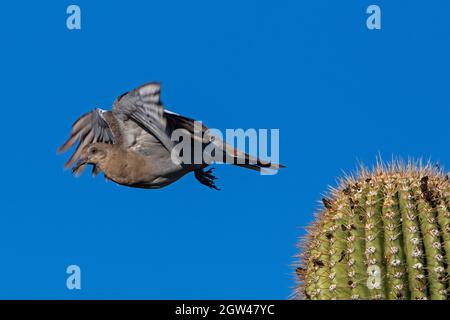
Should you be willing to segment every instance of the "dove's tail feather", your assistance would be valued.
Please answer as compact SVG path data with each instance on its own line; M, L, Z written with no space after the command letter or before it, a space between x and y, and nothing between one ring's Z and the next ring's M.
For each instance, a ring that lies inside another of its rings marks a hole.
M234 165L253 170L260 172L267 172L273 170L277 170L281 168L285 168L285 166L281 164L268 162L262 160L256 157L251 156L243 151L233 147L225 142L224 145L224 151L227 163L230 163Z
M261 172L273 170L277 170L280 168L284 168L285 166L280 164L267 162L263 161L229 145L223 141L221 137L216 136L210 132L208 134L208 128L198 121L199 127L198 129L203 135L196 139L195 132L195 120L174 113L166 110L165 115L168 120L170 125L175 129L181 128L185 129L192 134L193 140L198 139L202 141L207 140L212 141L214 140L216 145L224 157L224 162L234 164L234 165ZM209 138L215 138L213 139L207 139Z

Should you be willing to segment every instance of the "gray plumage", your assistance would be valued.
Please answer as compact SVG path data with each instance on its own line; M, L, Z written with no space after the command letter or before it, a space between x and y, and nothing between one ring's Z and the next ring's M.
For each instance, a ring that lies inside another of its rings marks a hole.
M171 133L177 129L183 129L190 133L190 139L197 139L194 135L194 120L169 111L165 110L160 100L160 83L150 82L119 96L114 102L111 111L106 111L98 108L84 114L74 123L69 137L65 143L59 148L58 152L65 152L78 142L76 149L65 165L66 169L73 166L72 171L77 175L81 174L87 164L93 165L92 173L96 175L102 171L106 178L126 186L144 188L161 188L177 180L189 172L193 172L198 181L211 188L217 189L211 170L204 170L209 164L205 163L195 164L172 161L171 153L175 142L171 140ZM254 170L260 171L265 168L276 169L284 166L277 164L263 163L258 159L232 147L221 141L223 155L235 160L233 164ZM201 140L203 148L212 142ZM201 129L203 133L207 132L207 127L203 125Z

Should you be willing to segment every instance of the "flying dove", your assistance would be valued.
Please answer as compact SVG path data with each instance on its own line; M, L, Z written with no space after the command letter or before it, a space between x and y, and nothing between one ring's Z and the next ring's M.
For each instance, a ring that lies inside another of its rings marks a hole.
M197 138L195 134L195 120L183 116L164 109L160 99L160 83L151 82L123 94L114 101L111 112L97 108L83 115L73 124L69 139L57 150L64 153L78 142L76 149L65 165L65 169L72 167L72 172L78 176L88 164L92 165L92 175L96 175L103 171L106 179L111 180L119 184L131 187L152 189L161 188L176 181L188 173L193 172L199 182L211 188L218 190L215 184L216 177L212 173L212 168L205 170L211 163L203 160L198 163L191 161L183 161L177 156L172 156L176 144L171 138L173 132L178 129L184 130L193 143ZM203 149L214 143L214 147L235 165L258 171L269 169L278 170L283 165L263 162L259 159L251 156L208 134L208 127L201 125L200 130L203 135L200 144Z

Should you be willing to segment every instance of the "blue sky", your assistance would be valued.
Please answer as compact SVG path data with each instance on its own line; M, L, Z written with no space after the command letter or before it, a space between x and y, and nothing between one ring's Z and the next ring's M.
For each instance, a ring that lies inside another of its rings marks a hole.
M0 11L2 119L0 129L2 140L2 175L0 211L0 298L39 298L212 299L227 298L286 299L294 286L292 271L297 239L311 220L323 192L345 171L353 171L358 160L372 165L378 153L389 159L392 155L432 158L450 166L450 149L448 144L450 51L450 3L446 1L230 1L128 1L122 2L77 0L37 2L0 1ZM109 108L117 95L151 80L162 81L162 99L170 110L201 120L213 128L280 128L280 160L289 167L274 176L261 176L254 172L230 166L216 166L220 193L202 186L190 175L162 190L144 190L125 188L86 174L77 179L62 168L68 155L56 156L56 149L67 137L71 124L79 115L96 107ZM382 12L382 30L369 31L366 27L366 7L378 3ZM82 30L69 31L66 27L66 9L72 3L81 7ZM82 290L66 289L66 267L72 264L80 265Z

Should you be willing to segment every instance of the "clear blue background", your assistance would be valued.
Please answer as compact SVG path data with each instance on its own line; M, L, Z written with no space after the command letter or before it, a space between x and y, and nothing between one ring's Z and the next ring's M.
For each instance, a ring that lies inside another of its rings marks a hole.
M389 159L393 155L431 158L450 165L449 135L450 1L177 1L76 1L82 12L82 31L69 31L66 27L66 11L69 1L0 1L1 180L0 195L0 298L266 298L287 299L294 285L292 264L295 260L297 238L312 218L322 194L343 172L355 169L357 161L373 164L378 153ZM141 190L122 187L87 174L77 179L62 168L69 155L57 156L56 149L66 139L72 122L81 114L95 107L109 108L116 96L152 79L162 81L162 101L172 110L201 120L214 128L280 128L280 161L289 167L275 176L261 176L254 172L230 166L219 166L216 171L222 191L217 192L200 185L191 175L162 190ZM366 27L366 7L374 2L382 8L382 31L369 31ZM82 291L66 289L66 266L78 264L82 271Z

